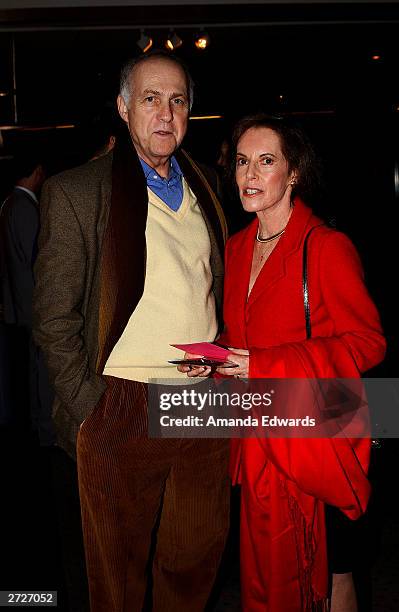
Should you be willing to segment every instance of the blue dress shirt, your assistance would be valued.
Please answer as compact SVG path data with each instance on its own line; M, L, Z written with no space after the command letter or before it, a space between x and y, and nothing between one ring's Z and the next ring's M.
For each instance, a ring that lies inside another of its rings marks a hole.
M145 175L148 188L152 190L156 195L174 211L176 211L180 208L183 198L182 172L174 156L171 157L170 164L169 178L161 177L157 172L143 160L139 158Z

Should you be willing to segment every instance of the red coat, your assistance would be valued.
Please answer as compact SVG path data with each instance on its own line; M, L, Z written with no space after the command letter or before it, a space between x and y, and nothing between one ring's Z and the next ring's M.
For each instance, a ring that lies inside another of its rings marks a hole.
M310 228L321 223L301 201L297 200L286 230L263 267L247 300L254 241L258 225L257 220L229 240L226 247L226 263L224 307L225 331L220 341L229 346L250 349L249 372L251 378L335 378L354 378L383 360L385 346L378 314L364 284L362 268L355 248L345 235L326 227L315 229L308 242L308 268L312 339L306 340L302 279L303 241ZM366 440L327 439L247 439L232 443L233 477L242 481L241 554L243 608L245 612L295 612L311 610L316 601L322 610L327 592L327 566L323 502L339 507L354 520L365 510L370 492L367 476L370 443Z

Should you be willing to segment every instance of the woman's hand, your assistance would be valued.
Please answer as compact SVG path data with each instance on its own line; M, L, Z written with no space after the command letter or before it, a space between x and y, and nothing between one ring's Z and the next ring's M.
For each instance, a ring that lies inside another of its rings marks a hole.
M249 351L246 349L238 349L229 347L229 351L231 351L227 357L228 360L238 365L234 368L224 368L218 367L216 371L221 374L228 376L233 376L237 378L249 378Z
M188 377L208 377L211 373L211 367L207 366L193 366L181 364L177 366L178 371L183 372L181 373L186 373ZM184 359L197 359L203 357L203 355L193 354L189 353L185 353Z

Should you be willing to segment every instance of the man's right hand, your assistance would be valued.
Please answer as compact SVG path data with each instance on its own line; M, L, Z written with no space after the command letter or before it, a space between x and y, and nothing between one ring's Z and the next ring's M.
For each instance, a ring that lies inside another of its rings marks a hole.
M208 377L211 373L211 367L207 366L198 366L186 365L182 364L177 366L178 371L183 372L181 373L186 373L188 377ZM203 355L189 353L185 353L184 359L197 359L203 357Z

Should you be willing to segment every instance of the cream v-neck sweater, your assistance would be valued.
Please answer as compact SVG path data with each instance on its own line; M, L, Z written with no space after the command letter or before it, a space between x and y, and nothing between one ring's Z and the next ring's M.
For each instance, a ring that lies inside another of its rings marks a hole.
M167 363L169 359L183 358L183 352L170 346L171 343L183 343L214 340L217 333L217 322L214 296L211 289L213 280L210 265L210 242L207 229L195 196L184 179L183 182L184 192L182 204L177 212L172 211L155 193L148 189L149 202L146 232L147 251L146 275L144 292L121 337L115 346L104 368L104 374L131 380L146 382L150 379L187 378L185 374L178 373L176 367Z

